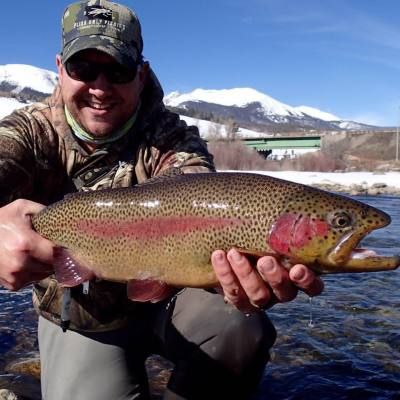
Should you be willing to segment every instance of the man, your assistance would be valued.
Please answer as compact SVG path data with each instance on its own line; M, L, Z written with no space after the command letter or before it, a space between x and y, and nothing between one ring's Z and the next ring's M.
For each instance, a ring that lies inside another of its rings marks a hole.
M80 399L148 399L149 395L144 362L150 353L160 353L175 365L164 399L248 399L256 388L268 358L268 351L275 339L275 330L262 309L295 298L298 288L317 296L322 290L322 281L303 265L294 266L288 273L273 257L259 258L255 269L246 258L234 249L226 253L217 249L212 255L212 264L222 287L213 290L160 288L157 298L150 302L133 302L126 299L126 285L103 281L92 281L87 294L79 287L67 290L59 286L52 276L53 244L40 236L31 227L30 216L68 192L136 185L173 167L188 173L214 171L212 159L195 127L189 127L162 104L163 92L148 62L143 61L141 27L135 14L124 6L104 0L73 3L64 12L62 24L63 32L62 53L56 57L59 84L50 98L15 112L0 123L0 250L0 283L13 291L34 282L34 305L39 314L39 342L42 370L42 395L45 400Z

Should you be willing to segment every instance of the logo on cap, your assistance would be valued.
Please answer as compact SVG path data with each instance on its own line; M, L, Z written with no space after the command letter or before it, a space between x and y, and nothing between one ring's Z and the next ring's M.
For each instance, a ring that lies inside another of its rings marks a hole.
M84 15L88 18L91 19L101 19L105 20L112 21L112 10L110 9L105 8L101 6L97 6L93 5L95 6L86 6Z

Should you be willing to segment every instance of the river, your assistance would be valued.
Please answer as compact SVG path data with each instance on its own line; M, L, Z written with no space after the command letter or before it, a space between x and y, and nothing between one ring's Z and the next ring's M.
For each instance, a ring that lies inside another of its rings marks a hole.
M278 339L271 353L271 361L267 366L256 400L295 400L400 399L400 275L398 271L364 274L349 274L324 276L325 288L324 293L311 301L303 293L293 302L276 306L268 312L278 331ZM37 351L36 331L36 318L31 307L29 289L14 294L0 288L0 384L11 376L4 372L5 365L13 359L28 357ZM400 197L356 197L385 211L392 216L392 224L388 227L373 233L362 242L364 246L375 250L380 254L389 255L400 251ZM19 377L11 377L18 383Z
M278 332L278 339L273 349L257 399L280 400L300 400L400 399L400 271L392 271L379 273L330 275L324 277L325 287L323 294L311 300L302 293L294 302L278 305L268 312ZM362 242L362 246L374 249L381 255L389 255L400 252L400 197L381 197L369 196L356 198L387 212L392 218L392 224L383 229L373 232Z

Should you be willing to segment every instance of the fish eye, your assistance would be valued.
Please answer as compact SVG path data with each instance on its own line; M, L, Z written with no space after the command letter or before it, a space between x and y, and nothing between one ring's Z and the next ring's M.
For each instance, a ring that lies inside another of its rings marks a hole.
M332 227L337 228L345 228L352 225L352 219L351 217L348 213L344 212L337 212L335 213L329 217L329 221Z

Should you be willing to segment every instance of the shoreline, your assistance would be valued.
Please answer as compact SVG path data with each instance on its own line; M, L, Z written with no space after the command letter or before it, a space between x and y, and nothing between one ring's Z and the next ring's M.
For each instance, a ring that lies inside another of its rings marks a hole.
M226 171L219 172L237 172L256 173L307 185L331 192L337 192L352 195L379 195L400 196L400 172L324 172L302 171Z

